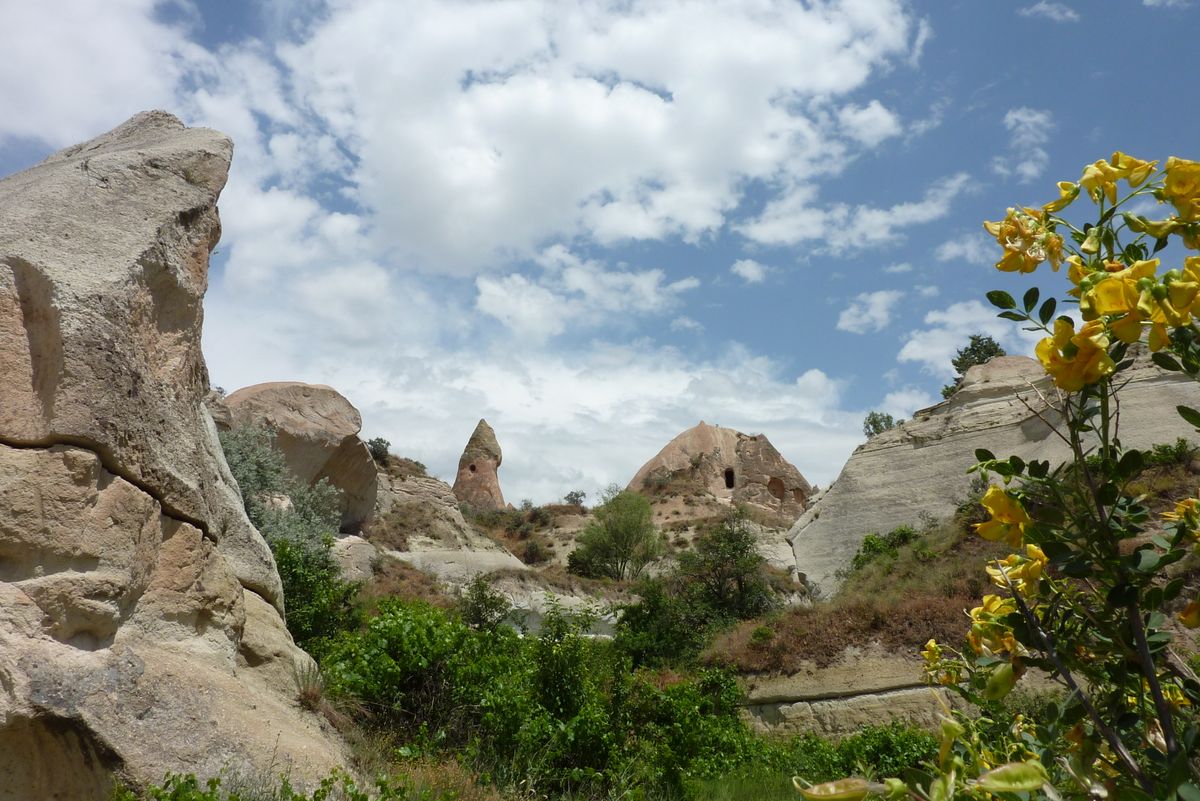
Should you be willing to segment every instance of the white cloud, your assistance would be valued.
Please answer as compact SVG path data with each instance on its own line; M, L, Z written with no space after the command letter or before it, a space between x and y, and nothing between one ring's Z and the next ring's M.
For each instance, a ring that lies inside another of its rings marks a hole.
M948 240L937 247L934 253L935 257L941 262L958 261L980 265L992 264L997 260L995 243L982 234L963 235L956 239Z
M1190 5L1190 0L1143 0L1143 4L1148 7L1181 8L1186 7Z
M696 320L686 316L680 316L673 319L669 326L670 330L678 332L693 332L698 333L704 331L704 326Z
M902 129L898 118L877 100L873 100L865 106L850 104L843 107L838 111L838 122L847 135L868 147L875 147L885 140L900 134Z
M898 419L910 419L915 411L932 405L937 401L930 393L915 387L908 386L888 393L880 405L880 409Z
M1030 17L1040 17L1057 22L1078 22L1081 16L1072 8L1062 3L1043 0L1030 6L1024 7L1018 10L1018 15ZM1156 2L1156 0L1149 0L1149 2Z
M1002 176L1015 175L1020 183L1028 183L1040 177L1049 163L1049 155L1045 147L1055 126L1052 113L1047 110L1039 110L1026 107L1010 109L1004 117L1004 123L1011 135L1009 153L1005 156L997 156L993 161L993 171Z
M790 246L813 240L825 242L825 250L836 253L878 247L902 238L902 230L908 227L932 222L945 217L951 210L954 199L971 186L971 177L965 173L958 173L933 183L920 200L901 203L883 209L862 205L856 206L840 203L822 209L812 205L816 198L816 189L810 186L797 186L780 198L769 202L758 217L738 226L737 230L748 238L761 244Z
M544 272L537 281L517 272L500 277L480 276L475 282L477 290L476 309L498 320L521 337L541 340L564 333L569 322L574 327L627 322L630 316L665 312L675 307L681 294L699 286L698 278L690 277L666 283L664 273L657 269L640 271L611 270L599 261L581 259L559 244L543 251L537 259Z
M918 295L926 298L939 296L940 292L939 286L931 285L920 285L916 287L916 289Z
M880 331L890 323L893 308L904 295L903 291L891 290L882 290L874 292L860 294L840 313L836 327L840 330L862 334L874 331Z
M887 266L882 270L886 273L893 274L902 274L910 272L913 270L913 266L909 263L898 263Z
M1027 355L1032 353L1033 344L1042 337L1035 332L1023 332L1015 323L997 318L996 311L977 300L951 304L946 308L928 312L923 320L927 328L910 332L897 357L899 362L914 362L920 364L925 371L944 379L952 378L954 374L951 362L958 350L965 346L972 334L985 334L992 337L1011 354Z
M929 41L933 38L934 34L932 26L928 19L923 18L919 21L914 41L908 59L909 66L918 67L925 48Z
M730 269L731 273L741 278L748 284L754 284L763 282L771 268L751 259L741 259L734 262Z

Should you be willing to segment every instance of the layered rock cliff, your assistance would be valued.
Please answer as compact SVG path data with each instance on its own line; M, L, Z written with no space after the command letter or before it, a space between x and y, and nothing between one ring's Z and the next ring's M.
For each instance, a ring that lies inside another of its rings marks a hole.
M293 665L309 660L283 628L280 582L269 549L247 518L203 401L209 389L200 336L209 254L221 234L216 202L228 174L233 145L217 131L186 128L168 113L140 114L110 133L55 154L39 165L0 181L0 561L0 798L108 798L110 775L134 783L160 781L168 770L212 775L221 770L293 768L300 779L320 776L343 761L339 743L294 703Z
M1056 465L1069 457L1067 446L1051 429L1062 420L1052 407L1059 405L1058 393L1038 363L1025 357L1007 355L968 370L960 389L948 400L916 413L912 420L870 439L853 453L837 479L788 532L799 572L828 595L838 587L837 571L848 567L866 534L886 532L901 524L917 525L923 517L946 518L967 498L971 477L966 472L975 462L974 450L984 448L1003 458L1014 453L1027 461L1045 459ZM1121 390L1120 437L1127 446L1144 447L1199 435L1174 412L1176 404L1200 405L1200 388L1192 380L1159 370L1145 359L1123 374L1129 383Z

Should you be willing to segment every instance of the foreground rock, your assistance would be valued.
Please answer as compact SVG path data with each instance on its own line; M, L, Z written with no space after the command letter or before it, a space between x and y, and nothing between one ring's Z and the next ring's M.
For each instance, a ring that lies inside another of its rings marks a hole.
M294 382L275 382L248 386L232 393L223 400L232 425L265 427L275 431L274 445L283 455L289 469L301 480L312 484L324 479L341 492L342 529L355 529L368 519L374 510L377 492L376 467L368 448L358 437L362 425L361 414L346 398L331 387Z
M199 340L209 253L220 235L215 201L226 180L232 149L227 137L207 129L188 129L165 112L139 115L107 135L56 154L34 168L0 181L0 560L0 798L108 798L111 775L134 784L161 780L167 771L212 775L223 769L262 771L293 767L299 780L317 778L344 760L338 743L294 703L293 665L307 660L282 626L280 583L268 547L247 519L203 401L210 387Z
M481 419L469 440L460 459L452 492L458 500L480 510L504 509L505 504L498 480L498 470L502 462L502 453L493 430L485 420Z
M867 533L884 533L901 524L918 525L924 516L947 518L967 497L972 477L965 472L975 463L974 450L984 447L1001 457L1016 454L1027 461L1045 459L1056 465L1069 457L1068 449L1050 428L1061 420L1042 398L1057 398L1054 387L1038 363L1023 356L1004 356L969 370L960 389L947 401L916 413L912 420L870 439L853 453L838 478L789 531L798 570L828 595L838 588L837 571L847 568ZM1121 392L1120 438L1128 446L1145 448L1157 443L1171 443L1180 437L1196 439L1196 431L1175 414L1176 404L1200 405L1200 390L1194 382L1163 371L1141 360L1125 374L1130 383Z

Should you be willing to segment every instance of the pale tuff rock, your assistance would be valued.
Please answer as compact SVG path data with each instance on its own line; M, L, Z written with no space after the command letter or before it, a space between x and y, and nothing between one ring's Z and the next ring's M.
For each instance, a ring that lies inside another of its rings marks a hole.
M1054 466L1070 456L1065 444L1050 428L1060 419L1046 401L1058 403L1057 391L1038 363L1023 356L1004 356L968 370L960 389L948 400L916 413L912 420L872 438L855 450L837 479L789 530L798 570L828 595L838 587L837 571L847 568L867 533L884 533L902 524L918 525L925 516L947 518L968 495L975 449L988 449L1001 459L1014 454L1025 460L1049 460ZM1161 371L1144 359L1123 374L1130 382L1121 392L1120 437L1124 445L1143 448L1185 437L1196 441L1198 434L1175 413L1176 404L1200 406L1200 388L1189 379Z
M274 445L282 453L290 471L304 482L315 483L325 478L340 491L343 529L355 529L369 518L376 503L377 484L375 464L367 447L358 437L362 424L360 413L344 396L328 386L289 382L272 382L245 387L228 395L222 402L233 427L252 426L267 428L274 432Z
M481 419L470 438L460 459L452 492L460 501L478 509L499 509L505 506L498 479L497 472L502 462L502 453L493 430L485 420Z
M268 547L247 519L203 399L210 389L199 340L209 255L221 232L215 204L228 172L232 143L216 131L186 128L168 113L149 112L92 141L60 152L31 169L0 181L0 552L0 798L108 798L110 772L131 783L159 782L167 771L213 775L225 767L266 768L292 762L300 780L316 778L344 760L339 745L296 705L292 665L306 659L282 626L280 581Z
M627 487L632 490L653 496L665 488L676 487L681 493L711 498L728 506L743 505L756 508L788 523L796 519L804 510L813 489L796 468L784 459L764 435L748 435L732 429L710 425L702 421L698 425L679 434L639 470Z

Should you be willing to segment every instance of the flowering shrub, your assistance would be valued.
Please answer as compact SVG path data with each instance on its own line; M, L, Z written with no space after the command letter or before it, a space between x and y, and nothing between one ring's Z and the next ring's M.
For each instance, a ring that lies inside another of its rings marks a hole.
M1200 627L1200 600L1183 598L1185 583L1177 564L1200 544L1200 500L1190 497L1157 519L1129 487L1149 461L1145 454L1120 443L1118 394L1123 372L1134 364L1134 344L1144 343L1158 367L1196 377L1200 372L1200 256L1185 256L1178 268L1165 270L1158 255L1175 240L1188 249L1200 249L1200 163L1172 157L1163 166L1119 153L1087 166L1078 182L1060 182L1058 198L1042 206L1009 209L1003 220L984 224L1004 252L995 267L1004 272L1031 273L1047 263L1052 271L1066 265L1068 303L1078 304L1077 315L1055 317L1059 302L1030 288L1019 303L1004 290L987 293L1002 317L1044 332L1035 354L1057 389L1038 413L1070 449L1072 458L1062 466L977 451L976 470L999 478L982 499L990 518L974 526L980 537L1008 544L1013 553L985 567L994 590L971 611L967 639L960 650L931 640L922 651L929 680L957 692L978 710L978 717L949 712L943 717L939 755L929 768L876 784L855 777L813 786L798 777L795 786L808 799L861 799L871 795L931 801L960 798L1200 799L1198 761L1200 681L1172 650L1171 611L1184 627ZM1000 702L1031 670L1048 676L1065 690L1034 721L1017 714L1003 727ZM1132 199L1150 196L1175 212L1158 221L1123 210ZM1082 197L1096 205L1096 222L1078 228L1058 214ZM1180 405L1178 411L1188 423L1200 427L1200 412Z

